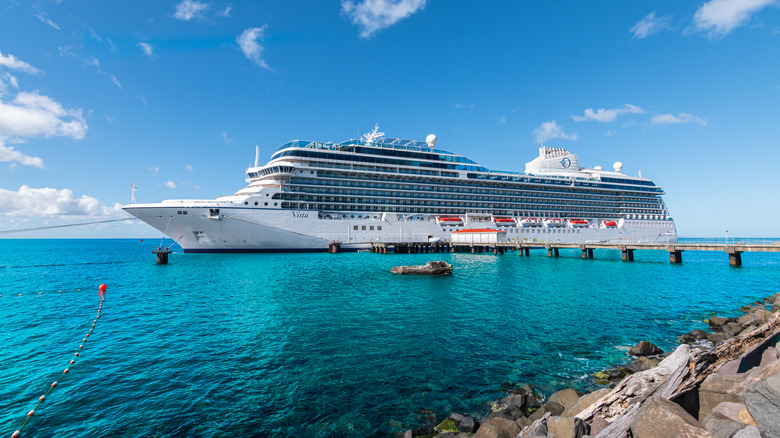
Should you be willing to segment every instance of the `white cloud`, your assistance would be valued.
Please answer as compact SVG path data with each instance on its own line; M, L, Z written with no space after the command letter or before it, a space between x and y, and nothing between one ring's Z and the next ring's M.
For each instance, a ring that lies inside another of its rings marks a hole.
M37 92L21 92L10 103L0 101L0 136L10 136L31 137L42 135L46 137L55 136L65 136L79 140L84 138L87 130L87 125L82 115L82 110L65 109L58 103L46 96L37 94Z
M176 184L172 181L169 180L163 185L167 188L171 189L175 189L177 188Z
M506 124L506 117L507 116L503 115L498 119L498 124Z
M457 102L454 106L458 109L462 109L466 108L469 109L473 109L476 107L475 104L465 104L461 102Z
M360 28L360 36L363 38L368 38L376 32L391 26L397 22L410 16L423 8L428 0L364 0L358 3L350 0L341 0L342 13L348 16L351 22Z
M10 146L6 146L2 138L0 138L0 162L11 162L11 170L16 169L16 163L32 167L43 168L45 167L41 158L29 156L24 154Z
M45 216L87 216L100 217L115 216L121 214L121 204L116 204L112 207L105 207L95 198L84 195L76 197L70 189L38 188L31 188L25 184L16 191L9 190L0 188L0 215L5 216L30 217Z
M53 28L60 31L60 27L47 17L45 15L42 11L38 10L35 15L39 20Z
M154 50L153 46L149 43L145 42L138 42L137 45L142 48L143 51L146 56L151 58L154 57Z
M570 135L565 133L560 125L559 126L555 120L550 122L545 122L531 132L535 135L537 142L542 143L548 140L552 139L561 138L559 139L577 140L579 136L575 133Z
M698 116L694 116L689 113L680 113L676 116L672 114L666 113L668 114L661 114L651 117L651 123L656 124L676 124L697 123L703 126L707 125L706 119Z
M196 0L184 0L176 5L176 11L173 16L174 18L186 21L196 18L201 18L204 12L208 9L209 5L206 3L200 2Z
M667 30L671 28L672 15L665 15L657 18L654 10L633 26L630 30L634 34L634 38L641 39L664 30Z
M191 171L193 170L193 166L189 164L186 164L185 167L186 170Z
M148 166L147 169L149 171L155 173L159 172L159 167L157 166Z
M0 52L0 66L5 67L12 70L21 71L30 74L37 74L42 73L38 69L25 62L20 60L13 55L9 54L6 56Z
M764 8L777 2L777 0L711 0L699 8L694 15L694 26L696 31L704 33L710 38L720 38L726 36L734 30L750 21L752 15Z
M232 143L235 139L231 137L229 137L227 133L224 130L221 134L224 140L225 144L227 144Z
M639 107L630 104L626 104L621 108L608 109L602 108L595 111L591 108L586 109L583 116L572 116L572 120L576 122L587 121L589 120L601 122L613 122L619 115L628 114L642 114L646 112Z
M257 27L244 30L236 39L244 55L251 61L258 66L270 70L271 69L262 57L262 52L264 48L260 43L263 39L265 30L268 25L264 25L258 28Z
M220 13L220 16L225 17L229 17L233 6L229 5Z

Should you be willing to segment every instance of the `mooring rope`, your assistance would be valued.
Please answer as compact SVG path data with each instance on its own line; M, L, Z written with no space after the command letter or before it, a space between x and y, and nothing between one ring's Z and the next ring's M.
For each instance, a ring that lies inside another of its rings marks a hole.
M69 373L70 369L74 364L90 335L93 331L101 315L102 305L105 300L106 290L107 288L105 284L101 284L98 289L101 298L100 301L97 314L88 332L83 339L81 345L79 345L78 350L74 355L74 359L71 359L59 378L52 383L46 393L40 396L34 408L28 412L26 418L18 430L14 431L11 437L16 438L20 437L23 429L30 421L41 404L45 401L47 396L57 387L60 381Z
M22 232L33 231L71 227L91 225L98 224L114 222L122 221L135 220L140 218L132 217L133 218L128 218L105 220L88 222L71 224L54 225L50 226L27 228L22 229L6 230L0 230L0 234L6 234Z

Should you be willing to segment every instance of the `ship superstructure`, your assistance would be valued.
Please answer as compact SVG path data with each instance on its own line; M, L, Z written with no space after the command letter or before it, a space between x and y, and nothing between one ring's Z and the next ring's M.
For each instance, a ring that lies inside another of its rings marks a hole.
M569 242L614 241L637 242L677 242L676 228L662 199L663 189L648 179L622 174L622 163L615 163L613 172L580 166L576 155L562 148L540 148L538 157L526 164L525 172L493 171L463 156L436 147L437 139L432 134L423 142L384 137L376 128L362 139L335 143L326 143L295 140L282 145L265 165L259 166L259 156L246 172L247 186L232 195L210 200L169 200L154 204L129 204L124 209L177 241L186 252L325 251L331 242L339 242L343 250L364 248L375 242L427 242L433 240L449 240L451 232L469 228L502 227L510 241Z

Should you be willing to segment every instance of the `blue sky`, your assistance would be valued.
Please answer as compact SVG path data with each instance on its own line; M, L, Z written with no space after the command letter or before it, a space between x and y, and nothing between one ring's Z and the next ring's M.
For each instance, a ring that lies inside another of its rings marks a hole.
M259 144L262 161L289 139L341 141L366 133L377 123L388 136L421 140L435 132L441 148L462 154L492 169L517 171L538 154L538 144L569 148L588 167L623 161L625 174L641 173L667 189L665 200L682 236L779 236L774 218L780 217L778 164L780 151L780 0L647 1L643 2L400 0L353 0L252 2L193 0L110 2L80 0L0 1L0 231L127 217L118 207L130 201L130 184L135 181L139 203L176 198L213 198L243 188L243 173ZM142 223L123 222L0 236L5 237L152 237L160 234Z

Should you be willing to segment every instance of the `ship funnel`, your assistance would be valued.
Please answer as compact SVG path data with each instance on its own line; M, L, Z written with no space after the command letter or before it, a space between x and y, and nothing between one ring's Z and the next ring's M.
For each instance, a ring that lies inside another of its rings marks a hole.
M256 154L254 163L254 167L258 167L259 165L259 145L256 145Z

